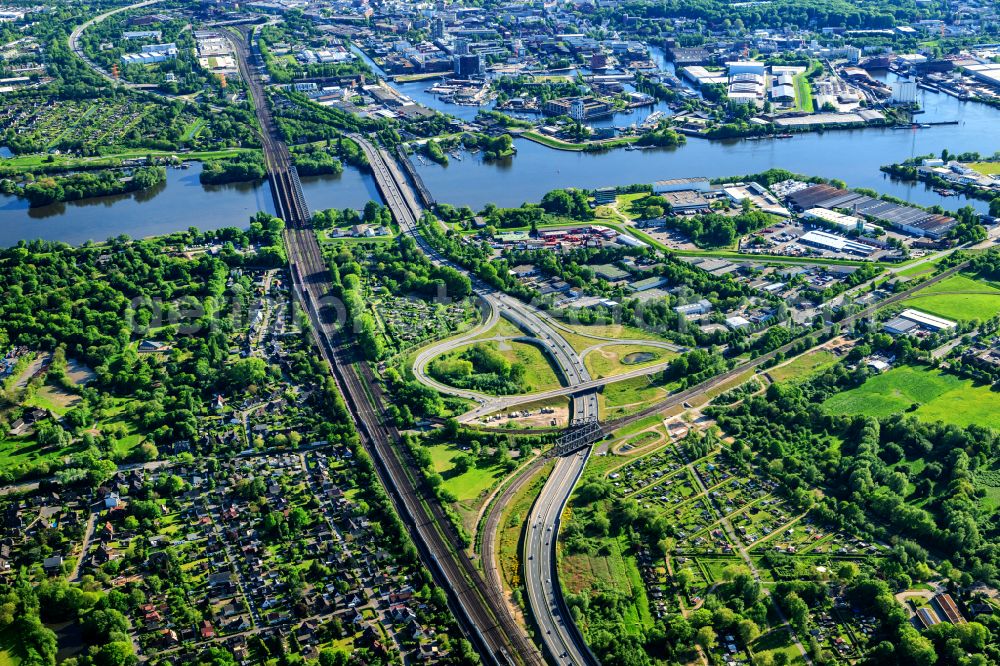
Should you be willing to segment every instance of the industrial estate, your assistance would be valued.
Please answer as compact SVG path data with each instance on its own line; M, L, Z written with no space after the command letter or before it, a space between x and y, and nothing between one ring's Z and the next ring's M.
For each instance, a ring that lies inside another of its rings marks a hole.
M165 0L37 3L3 0L0 24L0 666L491 664L495 666L840 665L976 666L1000 663L1000 12L998 4L972 0L699 2L597 1Z

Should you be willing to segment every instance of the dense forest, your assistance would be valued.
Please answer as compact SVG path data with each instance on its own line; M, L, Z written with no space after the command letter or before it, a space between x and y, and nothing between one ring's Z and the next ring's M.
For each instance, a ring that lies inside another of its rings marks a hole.
M130 403L128 415L155 447L191 437L195 430L195 414L217 394L261 371L251 363L237 363L224 373L218 370L229 353L227 334L238 322L230 318L246 312L239 303L251 290L249 284L227 287L230 272L248 263L257 266L284 264L280 220L259 214L246 232L237 229L179 234L159 240L137 241L123 236L102 244L73 248L60 243L30 242L0 251L0 347L15 344L38 350L51 350L91 367L96 377L80 392L86 403L78 415L86 427L95 412L108 406L107 396L126 396L139 399ZM63 446L76 440L73 418L40 431L46 445ZM2 476L7 481L26 476L42 476L54 471L44 459L7 469ZM171 344L173 351L165 357L137 353L136 343L154 329L158 340ZM191 260L170 249L171 243L195 245L209 241L221 243L218 255L203 253ZM111 429L99 436L82 435L83 450L124 435ZM83 457L77 463L85 475L88 469L103 470L107 457ZM76 479L72 463L58 473ZM239 251L253 244L261 248L253 255ZM315 366L315 359L296 359L306 368Z
M27 198L33 208L54 203L146 190L166 182L166 169L162 167L140 167L129 172L118 170L85 171L64 176L45 176L19 186L10 180L0 181L0 192Z
M248 181L259 181L267 175L263 157L259 152L244 152L229 158L207 161L203 164L203 169L199 175L200 181L205 184L219 184Z

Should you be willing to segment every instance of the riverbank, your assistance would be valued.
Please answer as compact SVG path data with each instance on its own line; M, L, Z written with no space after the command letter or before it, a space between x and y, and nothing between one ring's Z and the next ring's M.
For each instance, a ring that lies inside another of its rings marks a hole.
M636 136L580 143L574 143L568 142L532 131L526 131L519 134L519 136L526 139L553 149L571 152L592 152L608 150L629 145L638 141L640 137Z
M934 188L942 196L955 196L960 194L986 202L1000 200L1000 190L981 187L971 182L964 182L942 177L931 171L922 169L913 164L892 164L882 166L880 170L899 180L913 182L923 182ZM1000 173L1000 162L984 162L980 164L988 164L996 167L996 172Z
M226 150L181 152L175 152L152 150L132 150L107 155L83 157L68 155L46 154L33 154L0 159L0 176L11 177L30 172L35 174L77 170L89 170L124 166L127 161L152 157L158 159L174 158L182 162L191 161L206 162L231 158L244 153L260 152L258 150L245 148L234 148Z
M183 230L192 226L207 230L229 227L246 228L252 216L262 210L273 214L273 204L267 183L244 183L215 186L203 186L198 179L203 165L194 161L188 169L167 168L165 181L146 190L32 207L27 200L10 195L0 195L0 246L12 246L23 240L43 239L76 244L102 240L123 234L136 238L161 235Z
M27 200L32 208L44 207L56 203L75 201L146 191L162 184L166 181L166 168L162 166L145 166L132 169L106 169L94 171L75 172L65 175L43 178L19 185L8 179L0 181L0 192Z

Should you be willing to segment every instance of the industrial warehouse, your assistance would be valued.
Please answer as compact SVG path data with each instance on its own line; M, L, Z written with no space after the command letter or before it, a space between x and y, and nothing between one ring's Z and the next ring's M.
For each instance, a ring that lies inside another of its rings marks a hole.
M793 193L788 198L790 204L800 212L818 208L833 210L838 209L852 211L855 217L862 216L895 228L910 235L938 240L944 238L958 222L952 217L928 212L921 209L889 202L824 184L817 184Z
M806 233L798 239L799 243L827 251L853 254L866 257L873 253L877 248L871 245L856 241L819 230L813 230Z
M905 309L898 315L885 323L883 330L891 335L909 335L924 332L935 333L940 331L953 329L957 326L956 322L913 309Z

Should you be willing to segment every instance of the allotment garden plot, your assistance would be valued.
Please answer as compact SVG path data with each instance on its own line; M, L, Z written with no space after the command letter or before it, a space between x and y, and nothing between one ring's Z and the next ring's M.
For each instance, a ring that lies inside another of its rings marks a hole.
M112 99L99 101L87 100L48 101L41 104L33 102L15 102L0 109L0 133L10 133L19 137L18 142L30 144L34 150L42 151L58 148L74 148L82 146L101 146L134 145L145 139L160 139L159 132L147 132L144 118L159 108L156 104L128 99ZM183 111L173 121L173 132L182 137L196 121L196 117Z
M373 291L375 295L372 306L388 340L395 342L401 351L432 340L441 339L456 332L470 321L474 314L474 308L470 302L457 302L437 303L414 297L395 295L373 284Z
M708 588L718 581L727 567L746 564L748 557L761 571L762 579L769 582L822 578L824 571L833 570L841 560L860 561L879 552L880 547L823 526L808 515L794 509L778 492L778 485L754 466L742 468L733 463L720 449L690 461L682 441L678 444L671 444L614 470L606 476L613 486L613 497L633 499L642 507L660 512L675 529L665 564L675 573L685 569L693 582L687 587L691 601L700 598ZM669 589L665 582L655 584L651 592L663 611L676 611L679 603L663 594Z

